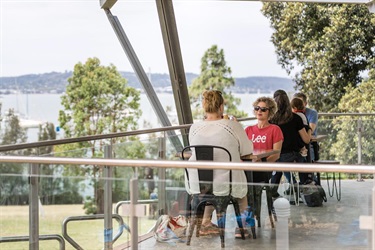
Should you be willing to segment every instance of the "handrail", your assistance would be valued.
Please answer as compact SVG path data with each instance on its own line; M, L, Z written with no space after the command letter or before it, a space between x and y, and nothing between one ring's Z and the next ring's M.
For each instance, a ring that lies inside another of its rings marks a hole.
M0 162L17 163L28 163L51 164L83 165L113 166L120 167L139 167L180 168L184 169L186 168L209 169L241 170L264 171L314 172L330 172L353 173L375 174L375 165L352 165L342 164L338 165L326 164L317 164L313 163L309 164L303 163L282 163L250 162L252 163L244 162L229 163L227 162L212 162L190 161L144 160L118 159L97 159L73 158L51 157L18 156L17 156L0 156Z
M318 116L320 117L323 116L321 117L329 116L327 117L336 116L360 116L358 117L367 116L375 116L375 113L318 113Z
M104 214L98 214L94 215L76 216L71 216L66 218L63 222L63 226L62 229L64 238L76 249L80 250L84 249L72 238L68 235L67 224L71 221L93 220L104 219ZM119 230L116 235L112 238L108 237L113 234L109 232L105 232L105 241L110 241L114 242L122 235L124 227L130 234L130 230L128 226L124 223L123 219L120 215L116 214L112 214L112 218L116 219L119 224L120 225Z
M119 210L122 205L127 204L131 204L131 201L129 200L125 201L121 201L117 202L117 204L115 206L115 214L119 214ZM157 203L160 201L157 199L148 199L144 200L139 200L138 199L137 204L150 204Z
M64 238L60 235L56 234L51 234L49 235L39 235L39 240L56 240L59 242L60 250L65 250L65 242ZM19 241L29 241L30 237L28 236L11 236L9 237L0 237L0 243L21 242Z
M159 132L163 132L173 130L183 129L190 128L191 124L187 125L183 125L173 126L158 128L139 130L113 133L97 135L84 136L80 137L51 140L35 142L27 143L23 143L8 145L0 146L0 152L5 151L17 150L24 149L40 147L60 145L65 144L91 141L96 140L109 139L137 135L152 133Z
M147 129L131 131L113 133L97 135L85 136L80 137L59 139L27 143L23 143L8 145L4 145L0 146L0 152L8 151L25 149L42 147L59 145L73 143L90 141L108 139L122 137L152 133L169 131L174 130L187 129L193 124L187 124L183 125L180 125ZM332 116L360 116L358 117L367 116L375 116L375 113L318 113L319 117ZM246 121L255 120L255 117L249 117L245 118L238 118L238 122Z
M84 142L96 140L110 139L114 138L130 136L146 134L160 132L164 132L174 130L188 129L193 124L187 124L183 125L170 126L157 128L139 130L122 132L110 133L106 134L85 136L80 137L59 139L27 143L21 143L17 144L5 145L0 146L0 152L8 151L25 149L41 147L50 146L81 142ZM238 121L241 122L241 121L254 120L256 117L249 117L247 118L239 118Z

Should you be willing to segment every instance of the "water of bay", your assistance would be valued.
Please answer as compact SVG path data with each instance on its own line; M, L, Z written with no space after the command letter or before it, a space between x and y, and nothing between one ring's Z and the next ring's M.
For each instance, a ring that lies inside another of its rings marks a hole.
M2 95L0 98L2 105L1 111L2 115L11 108L16 112L23 115L28 119L44 122L52 122L56 127L59 126L58 118L59 110L63 110L61 103L61 94L12 94L10 95ZM153 127L159 127L161 126L153 109L146 95L147 94L141 94L140 108L142 111L142 116L138 124L139 124L140 128L144 128L144 123L147 122ZM243 110L251 116L251 107L256 98L260 96L272 96L272 93L259 93L255 94L243 93L236 93L234 96L241 99L241 103L238 108L239 110ZM168 112L169 117L173 125L177 125L177 118L173 94L169 93L158 93L157 95L162 106L166 109L167 106L171 107L171 112ZM37 141L38 135L38 128L28 128L28 142L33 142Z

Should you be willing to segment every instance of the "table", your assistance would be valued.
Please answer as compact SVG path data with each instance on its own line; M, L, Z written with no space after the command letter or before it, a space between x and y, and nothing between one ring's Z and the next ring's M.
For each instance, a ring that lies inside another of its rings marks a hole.
M254 149L252 154L247 155L243 156L241 156L241 159L246 161L247 160L257 161L258 160L269 156L278 153L280 153L280 150L266 149L268 150L260 149Z
M250 154L242 156L241 157L242 160L247 161L247 160L256 161L260 159L264 158L276 153L280 153L280 150L275 150L271 149L267 150L260 150L254 149L252 154ZM189 158L191 156L191 152L185 152L184 155L185 158ZM181 157L181 152L177 152L176 156L179 157Z
M314 142L319 142L327 138L329 136L327 135L319 135L315 136L312 136L311 141Z

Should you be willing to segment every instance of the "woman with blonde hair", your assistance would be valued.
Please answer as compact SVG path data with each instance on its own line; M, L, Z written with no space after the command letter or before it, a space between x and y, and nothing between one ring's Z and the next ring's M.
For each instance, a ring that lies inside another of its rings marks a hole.
M253 146L251 142L247 137L242 125L236 121L228 119L223 119L224 109L224 100L221 92L216 90L207 90L203 92L202 105L205 113L204 120L193 124L190 128L189 135L189 145L205 145L220 146L226 148L230 153L232 157L232 162L241 162L241 156L250 155L253 151ZM241 211L247 210L247 183L244 171L240 170L227 170L215 169L213 172L214 181L212 187L212 193L217 196L226 196L230 194L235 198L240 199L240 207ZM198 169L187 169L189 178L185 174L185 186L189 194L200 194ZM206 208L202 223L201 232L204 236L205 227L212 231L212 226L210 213ZM229 161L226 153L220 150L214 154L214 161ZM194 150L189 160L194 161L196 159ZM232 175L231 191L229 186L230 177L230 172Z

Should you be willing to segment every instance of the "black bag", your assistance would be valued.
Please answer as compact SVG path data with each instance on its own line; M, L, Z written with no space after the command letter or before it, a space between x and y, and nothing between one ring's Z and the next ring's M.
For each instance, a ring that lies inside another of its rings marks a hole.
M312 148L313 146L314 156L314 161L318 161L320 159L319 156L319 150L320 148L318 142L314 141L315 142L311 142Z
M310 207L318 207L323 205L323 201L326 202L327 202L327 198L324 190L320 185L316 185L313 184L309 185L304 185L302 188L302 199L305 205L309 206Z

